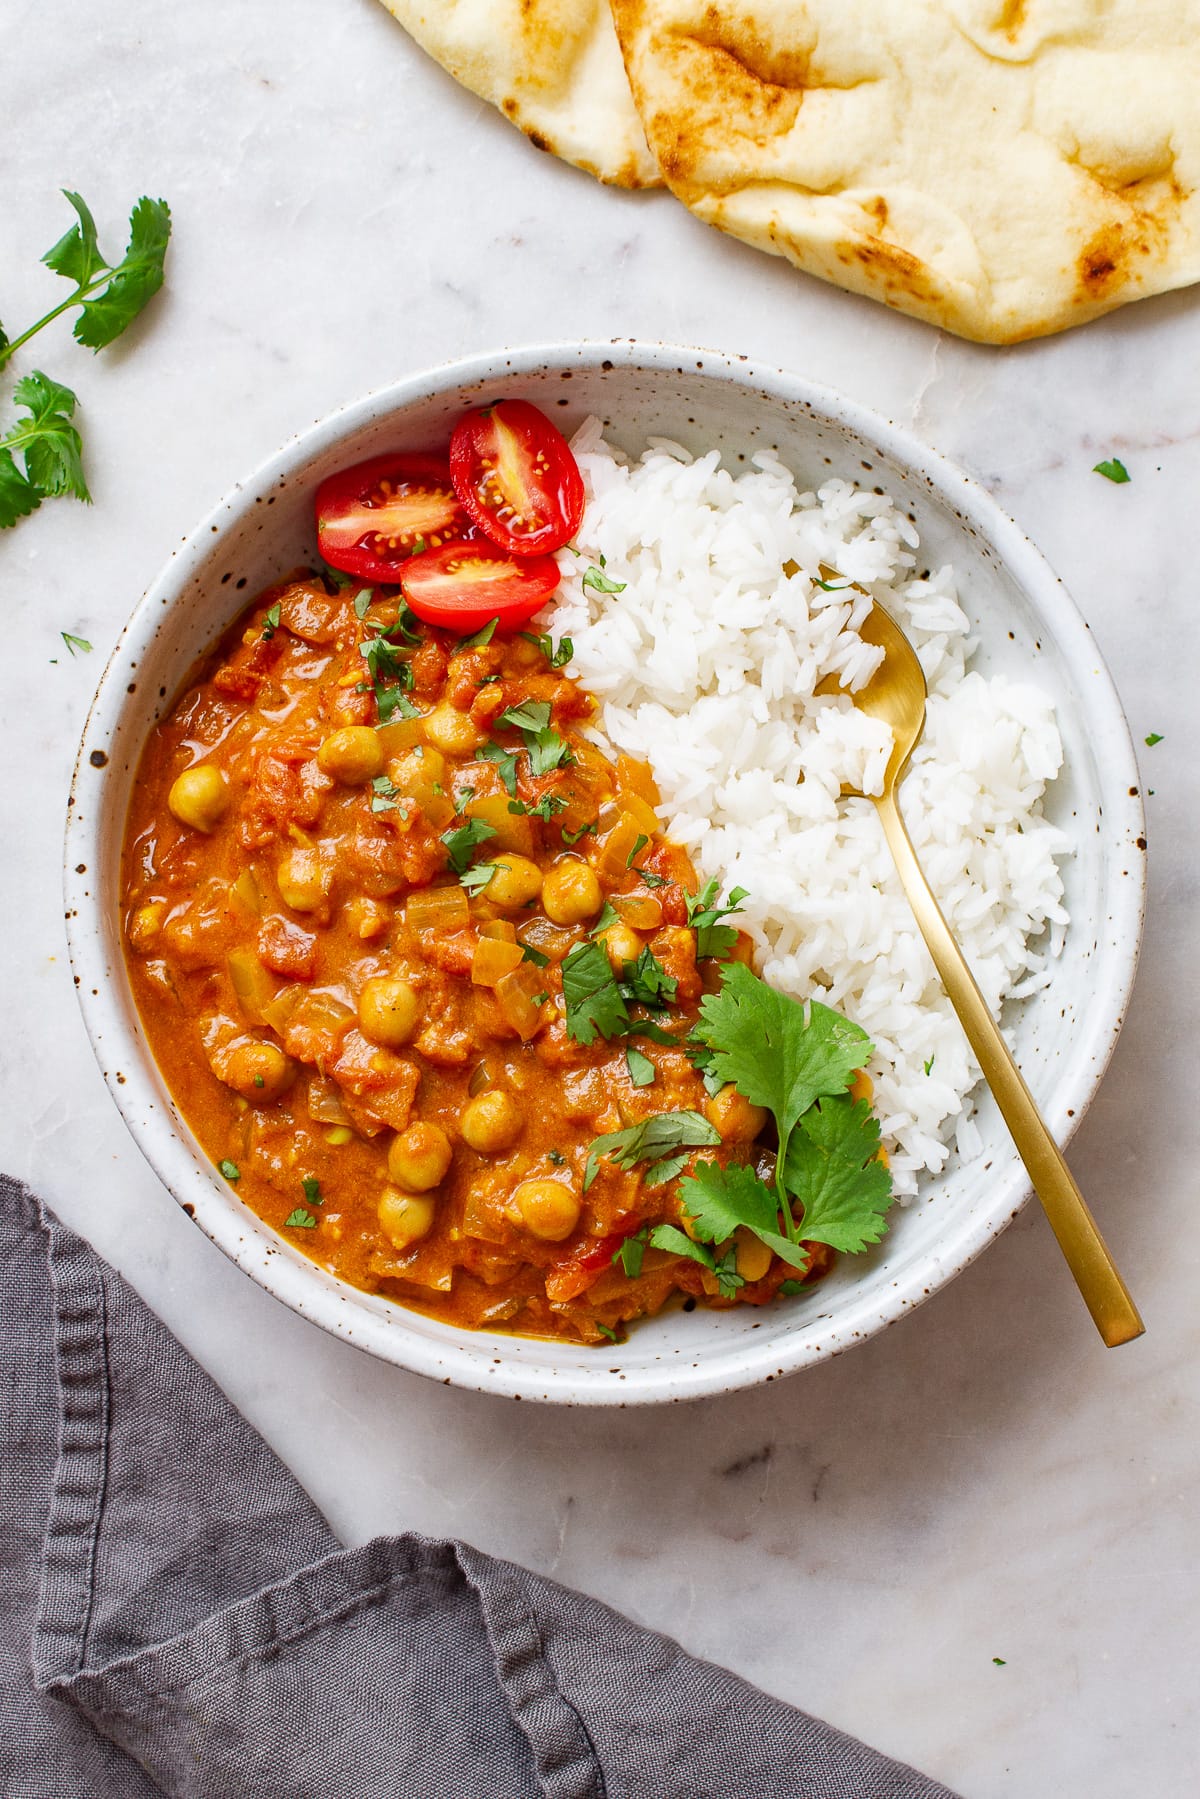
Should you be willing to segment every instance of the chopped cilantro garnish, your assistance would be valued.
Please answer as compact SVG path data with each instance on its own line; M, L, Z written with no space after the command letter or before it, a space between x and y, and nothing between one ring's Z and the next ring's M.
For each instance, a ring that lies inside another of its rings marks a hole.
M811 578L814 585L827 592L843 591L852 584L848 582L830 582L817 576Z
M228 1182L235 1183L240 1180L240 1169L232 1160L224 1159L218 1163L219 1172Z
M508 709L499 715L497 724L521 731L530 760L531 773L537 777L574 762L574 756L565 740L550 727L551 705L545 701L529 701Z
M614 1344L618 1343L620 1339L617 1331L599 1320L595 1320L595 1327L605 1339Z
M495 874L498 865L494 863L475 864L460 875L460 883L468 893L477 893L485 889Z
M641 1088L654 1083L656 1076L655 1066L650 1058L632 1046L628 1046L625 1051L627 1067L631 1081L635 1087Z
M495 828L480 819L472 818L464 825L443 834L441 840L447 849L453 871L461 877L466 873L475 850L483 843L497 834Z
M517 781L517 752L507 750L497 744L489 743L482 746L478 753L480 758L495 763L502 782L510 796L516 797Z
M657 874L642 867L637 872L644 885L655 888L669 884L668 877Z
M575 831L568 830L565 826L560 827L563 841L566 845L571 846L575 845L586 835L595 831L597 827L597 821L589 821Z
M618 921L618 915L610 901L606 899L599 914L593 924L589 934L594 938L598 937Z
M549 634L539 634L523 631L518 633L520 637L540 648L552 668L561 668L569 662L573 655L573 643L569 637L564 637L556 648L553 643Z
M253 1078L253 1083L256 1088L260 1089L265 1087L265 1078L260 1074L256 1074Z
M647 1239L647 1234L644 1229L625 1238L610 1258L614 1265L619 1263L627 1277L635 1280L641 1273Z
M685 1232L670 1224L661 1224L650 1230L648 1241L654 1247L690 1259L709 1269L716 1276L720 1297L733 1297L746 1282L736 1269L736 1251L732 1243L719 1259L711 1248L690 1238Z
M473 634L460 638L455 647L456 652L472 648L485 646L490 643L499 623L498 617L494 617Z
M624 592L627 584L614 581L599 568L593 565L588 568L583 575L581 585L584 590L590 589L601 594L614 594Z
M574 1040L586 1046L593 1042L597 1033L608 1039L623 1033L629 1022L628 1011L603 946L595 941L574 946L562 963L563 994L566 1007L566 1030Z
M623 997L632 1002L641 1004L651 1009L661 1009L674 1001L677 988L677 979L668 975L647 944L641 950L635 961L624 968L619 985Z
M632 869L636 858L647 845L650 840L648 836L639 833L626 859L626 869Z
M1100 461L1092 470L1115 484L1127 484L1131 479L1129 473L1123 462L1116 458Z
M270 642L281 623L281 608L280 603L276 602L269 608L264 617L261 635L263 642Z
M621 1170L629 1171L640 1163L647 1163L646 1185L659 1185L676 1174L693 1148L714 1146L720 1142L719 1132L702 1114L689 1110L678 1110L653 1115L623 1130L603 1134L592 1141L586 1163L583 1187L585 1193L596 1177L601 1157L609 1157Z
M719 901L719 884L715 878L707 882L697 895L684 894L689 923L696 932L696 953L698 959L709 958L724 960L735 946L738 934L736 929L718 921L741 910L741 903L747 896L747 889L733 888L724 906Z
M302 1207L297 1206L284 1221L284 1228L295 1228L310 1229L316 1227L318 1221L314 1214Z
M371 603L373 590L369 588L362 588L355 595L353 601L353 610L360 621L364 619Z
M344 571L336 568L322 560L321 567L325 578L336 590L341 591L351 585L353 578Z
M526 943L521 945L524 959L539 967L547 966L550 958L531 944Z
M1156 732L1151 732L1144 738L1145 744L1149 747L1153 747L1164 740L1163 734Z
M393 686L376 686L375 691L378 710L378 719L381 724L387 723L397 714L404 718L414 718L420 716L420 709L407 695L399 685Z
M548 1153L548 1157L552 1164L556 1166L563 1166L566 1162L566 1158L561 1152L556 1149L551 1149Z
M388 776L382 774L371 781L373 791L370 803L370 810L374 813L382 813L397 809L402 804L402 796Z
M554 815L564 809L568 803L567 799L560 795L548 793L542 796L535 805L527 809L530 816L536 817L545 822L550 822Z
M805 1283L799 1280L789 1278L781 1282L777 1290L780 1295L787 1296L795 1296L805 1291Z
M497 722L499 726L506 726L522 731L537 731L545 728L549 725L551 714L551 704L545 701L529 701L507 709L499 715Z
M312 1176L306 1176L301 1180L305 1199L310 1206L317 1206L324 1203L319 1180Z

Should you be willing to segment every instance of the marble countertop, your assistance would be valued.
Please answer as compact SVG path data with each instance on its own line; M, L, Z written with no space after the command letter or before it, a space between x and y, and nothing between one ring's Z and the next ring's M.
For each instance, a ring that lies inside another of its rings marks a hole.
M701 227L667 196L611 192L544 156L421 55L374 0L214 0L195 8L10 0L0 18L8 97L0 313L11 332L61 296L37 258L69 223L58 187L82 190L112 243L140 192L168 197L176 225L167 290L121 343L95 360L55 326L24 359L78 388L94 507L57 500L0 540L7 647L1 662L4 984L2 1166L27 1180L121 1269L289 1462L348 1542L403 1528L458 1535L592 1592L977 1799L1111 1799L1190 1792L1196 1765L1198 1348L1196 1027L1197 581L1191 528L1200 484L1200 302L1195 291L1144 304L1067 336L1003 351L967 345L809 280ZM144 586L211 501L287 437L348 398L437 361L510 342L641 335L732 350L803 371L904 423L978 475L1052 560L1088 617L1122 691L1149 793L1150 907L1139 981L1114 1061L1071 1160L1146 1315L1148 1335L1117 1353L1102 1350L1035 1208L921 1312L849 1356L767 1389L663 1412L563 1412L443 1388L373 1362L290 1314L227 1263L178 1210L129 1140L97 1072L72 993L60 909L61 832L73 751L104 659ZM1115 453L1133 478L1116 488L1090 471ZM62 629L95 645L72 660Z

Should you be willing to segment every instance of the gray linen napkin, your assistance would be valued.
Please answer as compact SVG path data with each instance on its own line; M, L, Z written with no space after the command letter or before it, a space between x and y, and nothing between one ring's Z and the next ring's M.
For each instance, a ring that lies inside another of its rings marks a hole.
M460 1544L402 1535L346 1552L290 1473L125 1283L21 1185L0 1175L0 1790L6 1799L134 1799L161 1793L195 1799L786 1799L954 1799L942 1788L583 1596Z

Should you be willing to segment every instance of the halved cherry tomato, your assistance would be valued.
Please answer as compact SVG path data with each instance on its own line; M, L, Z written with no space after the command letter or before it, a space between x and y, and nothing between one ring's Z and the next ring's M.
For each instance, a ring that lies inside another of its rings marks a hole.
M446 462L432 456L395 454L376 457L335 473L320 484L316 496L316 517L320 555L332 566L356 576L379 581L394 581L412 554L465 536L471 525L456 496Z
M505 400L467 415L455 428L450 445L450 469L456 493L475 524L512 555L531 557L550 553L564 545L575 533L583 514L585 498L582 476L565 439L537 408L522 400Z
M399 577L404 597L415 614L430 623L448 628L474 630L496 617L501 629L511 629L526 621L542 606L561 580L556 563L549 557L515 559L491 542L476 539L448 543L408 559Z

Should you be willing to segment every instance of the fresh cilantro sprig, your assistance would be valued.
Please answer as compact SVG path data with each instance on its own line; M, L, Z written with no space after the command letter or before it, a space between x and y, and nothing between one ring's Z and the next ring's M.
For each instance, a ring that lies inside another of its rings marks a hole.
M91 498L83 472L81 435L71 421L76 405L75 393L36 370L18 381L12 394L17 407L28 413L28 418L15 423L0 440L0 529L9 527L38 508L43 499L68 494L89 503Z
M122 261L111 265L99 248L95 220L80 194L62 189L78 220L41 259L47 267L75 284L71 295L10 341L0 325L0 369L16 351L53 320L73 307L81 309L72 330L77 342L96 351L106 346L123 332L163 284L165 258L171 227L168 204L142 196L135 205L130 216L130 241Z
M629 1006L639 1006L651 1011L662 1011L676 999L677 981L668 975L647 944L635 960L624 967L619 978L613 971L604 944L594 939L573 947L561 964L567 1035L587 1047L598 1034L606 1038L640 1034L671 1045L675 1040L655 1023L631 1018Z
M516 729L521 733L530 761L530 773L539 778L559 767L572 764L575 759L569 745L550 725L552 705L545 701L528 701L503 711L496 724Z
M482 843L497 835L496 829L480 818L470 818L466 824L443 833L441 840L447 849L452 869L461 879L467 872L475 851Z

